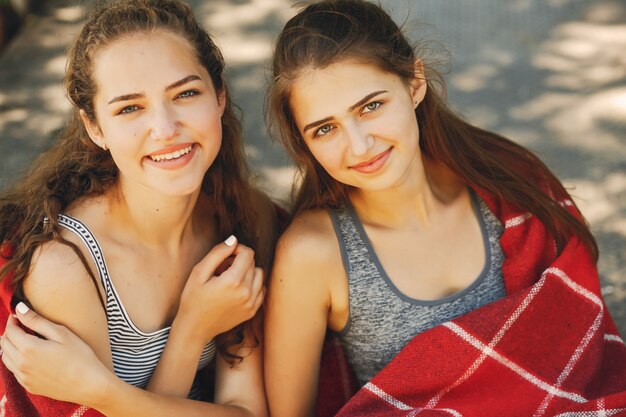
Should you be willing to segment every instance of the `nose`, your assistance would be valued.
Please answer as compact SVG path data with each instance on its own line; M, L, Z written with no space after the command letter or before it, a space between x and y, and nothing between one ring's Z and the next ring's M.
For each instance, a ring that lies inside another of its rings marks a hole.
M174 110L166 104L161 104L154 107L151 131L151 137L153 140L166 141L173 139L178 133L179 125Z
M365 127L357 122L345 126L345 130L348 143L351 153L355 156L366 156L374 144L374 138Z

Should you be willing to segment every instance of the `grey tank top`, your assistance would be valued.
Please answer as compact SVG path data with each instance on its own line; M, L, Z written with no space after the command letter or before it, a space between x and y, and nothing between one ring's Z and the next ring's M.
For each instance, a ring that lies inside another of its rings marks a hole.
M349 206L329 212L338 238L349 285L349 316L347 325L338 335L359 383L363 386L390 361L416 335L501 298L506 294L501 271L503 256L499 241L504 227L480 198L470 191L473 206L479 221L485 246L486 260L482 273L467 288L452 295L436 300L420 300L409 297L401 292L386 274L353 207Z

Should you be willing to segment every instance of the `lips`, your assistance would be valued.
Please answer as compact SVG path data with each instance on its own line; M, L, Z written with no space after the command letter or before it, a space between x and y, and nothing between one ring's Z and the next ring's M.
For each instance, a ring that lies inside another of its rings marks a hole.
M178 144L167 147L146 155L154 161L158 162L164 160L170 160L175 159L192 151L193 144L189 143L185 144Z
M179 144L166 147L145 156L144 159L145 163L151 166L166 170L175 170L186 166L193 158L198 148L195 143L186 143L184 144Z
M348 167L362 173L373 173L381 169L384 165L391 153L393 147L391 147L386 150L378 154L366 161Z

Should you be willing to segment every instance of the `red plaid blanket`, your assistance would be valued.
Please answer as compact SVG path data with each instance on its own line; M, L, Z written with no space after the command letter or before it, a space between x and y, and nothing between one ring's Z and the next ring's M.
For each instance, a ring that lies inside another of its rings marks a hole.
M30 394L22 388L9 370L0 361L0 417L104 417L99 412L88 407L66 402L57 401L46 397ZM9 276L0 283L0 332L4 333L8 316L14 312L11 302L13 293L11 286L11 277ZM0 248L0 266L4 265L6 257L10 256L11 250L10 245L4 244Z
M586 249L573 237L560 254L556 255L555 244L539 220L479 191L494 213L506 226L500 242L506 258L503 271L507 294L505 298L416 336L397 356L394 360L356 394L336 416L458 416L562 416L626 416L626 347L613 322L602 299L596 265ZM573 203L566 199L560 203L577 213Z

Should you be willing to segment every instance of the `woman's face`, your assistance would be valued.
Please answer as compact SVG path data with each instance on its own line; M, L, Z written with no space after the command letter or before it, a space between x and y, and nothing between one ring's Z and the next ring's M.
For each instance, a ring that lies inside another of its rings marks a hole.
M190 43L182 37L166 31L157 31L124 36L97 51L94 57L93 78L96 84L94 103L97 122L92 122L81 113L92 140L101 147L107 146L119 170L122 185L143 188L168 195L187 195L199 189L206 172L215 159L220 147L222 135L221 116L224 110L225 97L223 92L216 92L208 73L198 60Z
M419 133L414 109L424 97L426 85L422 79L416 78L408 84L398 76L384 71L373 65L350 60L345 60L321 69L308 69L296 80L291 90L290 105L299 131L314 157L335 180L362 190L379 191L399 185L415 168L420 166Z

